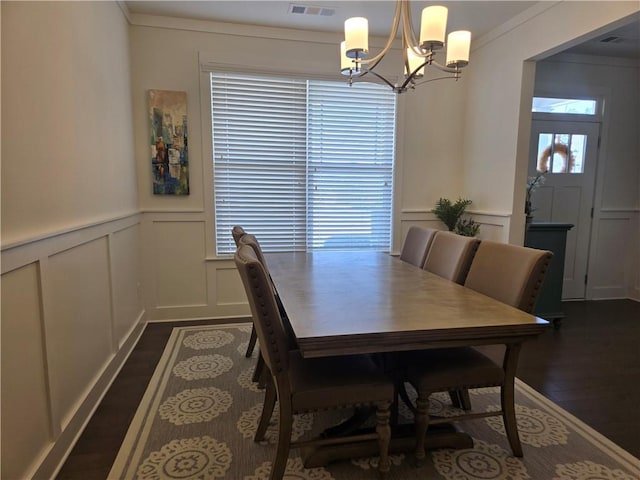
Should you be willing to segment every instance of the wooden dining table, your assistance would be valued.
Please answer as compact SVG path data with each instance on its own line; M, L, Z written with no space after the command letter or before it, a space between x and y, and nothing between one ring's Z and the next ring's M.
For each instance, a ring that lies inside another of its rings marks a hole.
M339 355L390 352L459 346L502 345L517 346L541 333L549 326L549 322L450 281L384 253L377 252L355 251L356 252L270 253L266 255L266 262L302 356L308 358ZM450 431L448 435L433 435L428 444L430 448L447 447L459 448L469 447L470 439ZM344 457L353 453L343 447L340 451L329 452L305 463L309 466L319 465L338 455ZM413 439L406 439L391 448L402 449L412 445ZM515 376L515 368L507 369L507 375Z

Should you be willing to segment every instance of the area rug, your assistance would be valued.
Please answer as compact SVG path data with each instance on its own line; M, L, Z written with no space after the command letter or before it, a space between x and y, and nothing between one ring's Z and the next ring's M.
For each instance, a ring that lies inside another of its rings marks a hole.
M251 328L250 323L175 328L129 429L109 476L113 479L208 479L255 480L268 479L272 460L275 454L276 413L264 443L253 443L253 436L261 411L263 393L251 380L256 358L244 357ZM640 480L640 461L520 381L517 381L516 407L524 457L516 458L511 455L501 418L493 417L460 423L459 427L473 437L474 448L461 450L441 449L428 452L427 461L420 467L416 467L412 454L391 455L392 464L387 479L516 480ZM331 463L325 467L305 469L299 450L292 450L287 465L286 480L356 480L377 478L377 458L362 458ZM338 418L319 414L296 416L292 435L295 439L312 437ZM498 389L472 389L471 397L474 410L485 411L499 409ZM432 414L445 415L455 411L450 405L448 395L433 395L431 406ZM400 408L400 418L411 423L411 415L407 408ZM350 416L346 411L341 418Z

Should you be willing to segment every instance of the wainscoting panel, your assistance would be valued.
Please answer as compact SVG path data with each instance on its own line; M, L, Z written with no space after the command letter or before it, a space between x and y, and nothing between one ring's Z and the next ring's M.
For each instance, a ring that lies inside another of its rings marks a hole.
M509 233L511 217L511 214L501 214L489 212L473 211L474 210L468 212L468 216L473 219L476 223L480 224L480 228L478 236L481 240L488 240L505 243L509 243Z
M240 305L248 307L248 302L240 276L234 262L227 262L228 264L221 262L216 262L215 275L216 273L216 284L215 299L217 306L236 306ZM244 313L248 314L248 310Z
M143 329L144 310L138 294L140 245L139 241L140 215L132 214L118 218L65 229L2 247L1 387L2 423L1 477L9 479L38 478L53 478L55 474Z
M206 254L205 247L205 223L201 221L169 221L154 221L152 226L153 252L152 263L156 285L155 294L155 308L190 306L207 306L207 279L205 261Z
M601 211L599 222L593 222L597 232L593 237L595 244L592 250L589 268L589 290L587 298L596 300L603 299L630 298L632 286L634 282L633 276L637 276L637 271L634 273L631 267L637 268L637 259L638 237L637 224L634 220L635 213L631 211ZM617 252L613 256L611 252Z
M110 262L113 290L113 324L115 349L119 349L135 326L139 315L142 309L140 266L140 226L136 224L115 232L110 236Z
M2 290L1 375L2 381L1 398L2 420L2 460L0 477L8 479L27 478L34 460L40 458L53 441L44 348L44 333L42 327L38 265L33 263L8 273L2 276Z
M96 381L96 375L101 372L113 353L112 341L109 263L106 238L101 238L52 256L49 260L47 294L49 311L45 316L48 349L52 400L55 410L55 416L60 422L62 429L68 424L78 405L86 395L86 389Z

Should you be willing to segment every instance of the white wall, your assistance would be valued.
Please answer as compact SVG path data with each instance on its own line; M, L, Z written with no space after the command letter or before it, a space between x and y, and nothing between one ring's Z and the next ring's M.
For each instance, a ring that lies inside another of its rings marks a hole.
M640 67L637 62L618 59L577 55L557 55L536 64L536 93L550 93L600 96L604 99L605 113L603 120L597 172L595 208L591 238L591 250L587 291L588 299L637 297L637 277L639 269L637 247L640 243L640 226L638 222L640 187L640 136Z
M2 2L2 181L1 444L1 478L51 478L141 331L142 303L137 291L140 280L140 220L137 203L131 107L128 25L120 8L113 2Z
M127 27L121 11L116 5L64 2L2 3L2 119L2 194L2 246L42 235L137 212L136 179L131 167L133 134L131 119L130 84Z
M591 37L640 10L637 2L542 2L478 42L471 54L469 70L467 75L469 88L467 100L464 135L464 194L473 200L477 210L509 215L510 219L503 240L522 245L524 237L524 192L526 183L530 122L530 102L533 92L533 77L535 69L525 62L543 58Z
M337 74L339 35L186 21L145 16L133 16L131 34L133 77L132 87L140 204L145 213L143 230L144 258L144 295L148 318L153 319L229 317L249 314L237 272L230 257L215 257L212 181L210 98L207 69L221 68L242 71L250 70L268 73L287 73L340 80L348 88L346 80ZM460 188L461 146L460 126L464 107L464 78L458 82L436 82L402 95L399 99L397 157L395 177L394 240L398 246L410 224L438 223L429 211L440 196L457 196ZM188 103L191 195L186 197L152 195L148 138L149 124L146 97L149 88L186 91ZM401 69L382 64L392 76Z

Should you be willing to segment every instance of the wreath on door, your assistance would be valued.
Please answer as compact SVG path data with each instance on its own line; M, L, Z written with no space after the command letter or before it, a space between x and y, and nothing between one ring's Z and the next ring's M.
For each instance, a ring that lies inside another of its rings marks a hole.
M550 145L543 151L538 160L538 165L537 170L541 172L560 173L570 173L574 166L575 159L569 148L569 146L561 143L556 143ZM562 158L563 162L560 169L554 168L551 172L549 169L549 161L556 153Z

